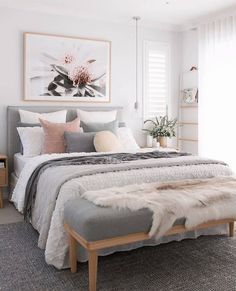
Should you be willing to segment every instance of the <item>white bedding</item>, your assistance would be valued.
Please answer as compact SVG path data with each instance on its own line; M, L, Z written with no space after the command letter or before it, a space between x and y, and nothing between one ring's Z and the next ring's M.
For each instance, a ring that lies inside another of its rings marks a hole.
M22 168L21 174L15 187L12 194L11 201L14 202L15 206L19 212L23 212L26 187L29 179L34 170L42 163L46 161L56 159L60 157L69 157L83 155L91 155L100 154L98 153L67 153L63 154L46 154L34 157L28 158L28 162L30 158L31 163L24 162L27 163L27 167ZM24 157L22 160L20 157L18 159L17 157L18 163L20 159L22 164L23 164Z
M20 153L16 153L14 156L14 173L17 178L19 178L20 175L27 162L33 158L31 157L26 157L24 156Z
M51 154L46 154L33 157L24 157L22 154L18 153L14 155L14 171L17 178L19 178L20 174L21 174L24 167L28 161L31 161L31 163L27 165L27 169L24 171L20 180L13 192L12 198L11 199L15 204L16 208L21 212L23 211L24 201L25 190L30 176L34 170L35 169L43 162L50 160L56 159L62 157L66 157L92 155L103 154L101 153L97 153L91 152L93 153L73 153ZM136 151L139 152L146 152L158 150L155 148L143 148ZM167 149L160 149L160 151L174 151L174 149L169 149L165 148Z

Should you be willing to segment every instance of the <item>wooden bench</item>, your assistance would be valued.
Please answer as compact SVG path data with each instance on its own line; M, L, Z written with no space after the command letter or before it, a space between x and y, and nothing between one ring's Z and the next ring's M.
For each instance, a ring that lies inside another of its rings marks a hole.
M142 241L151 239L150 238L147 233L138 233L106 239L102 240L94 241L89 242L81 236L75 231L67 224L65 224L65 228L68 233L69 237L69 251L71 272L74 273L77 271L77 243L84 247L88 252L89 278L89 291L96 291L97 274L98 260L98 251L107 248ZM229 236L232 237L234 236L234 219L223 219L225 220L212 221L199 225L192 230L197 230L205 228L213 227L225 224L228 224L229 228ZM165 236L182 233L190 231L185 228L184 225L176 225L171 228L165 235Z

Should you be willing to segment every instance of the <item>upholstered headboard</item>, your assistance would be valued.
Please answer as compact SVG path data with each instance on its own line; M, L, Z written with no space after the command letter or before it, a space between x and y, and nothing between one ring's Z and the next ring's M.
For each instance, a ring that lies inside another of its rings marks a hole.
M14 154L20 152L20 142L18 134L16 128L20 122L19 109L26 110L34 112L43 113L47 113L62 110L67 110L67 121L71 121L77 117L76 110L77 108L87 111L104 111L117 110L118 114L117 117L119 121L123 121L122 118L122 107L88 107L72 106L68 107L64 106L9 106L7 109L7 149L9 160L9 168L11 172L13 168L13 158Z

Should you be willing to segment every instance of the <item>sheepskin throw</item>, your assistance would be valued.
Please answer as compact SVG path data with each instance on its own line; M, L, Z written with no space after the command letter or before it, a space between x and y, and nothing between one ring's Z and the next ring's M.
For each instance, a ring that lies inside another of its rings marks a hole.
M153 213L153 223L148 235L159 237L165 234L172 226L176 219L186 217L185 227L189 229L193 228L200 224L213 220L226 219L236 219L236 178L232 177L215 177L217 178L199 179L194 179L178 181L160 183L140 184L130 185L122 187L117 187L96 191L88 191L83 194L83 197L97 205L105 207L123 208L127 208L132 211L136 211L143 208L149 208Z

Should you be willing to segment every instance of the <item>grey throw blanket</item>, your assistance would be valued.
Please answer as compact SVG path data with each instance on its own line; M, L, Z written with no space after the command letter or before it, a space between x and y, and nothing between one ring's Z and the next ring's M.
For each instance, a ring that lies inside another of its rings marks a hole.
M139 160L156 159L165 158L174 158L184 156L189 156L189 153L173 152L167 152L153 151L155 152L139 153L122 153L108 154L104 154L93 156L66 157L47 161L43 163L35 169L30 178L27 184L25 196L24 211L24 217L26 221L30 221L31 218L32 208L33 207L36 195L37 185L40 175L48 168L52 167L56 167L72 165L86 165L109 164L122 164L126 162L134 161ZM138 166L127 165L127 169L134 169ZM105 172L104 168L101 172ZM107 171L111 171L109 168ZM91 174L95 174L92 171ZM116 167L116 171L118 170Z

